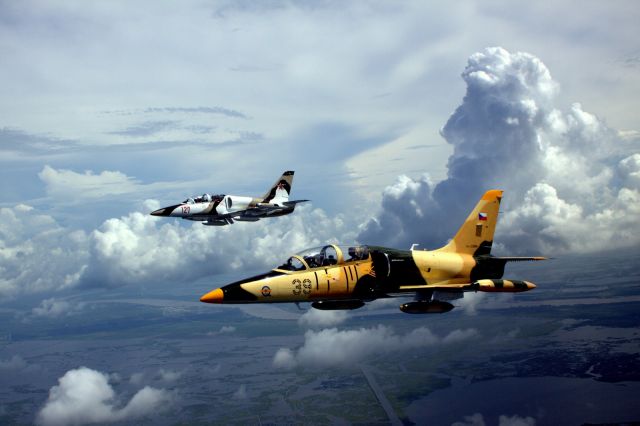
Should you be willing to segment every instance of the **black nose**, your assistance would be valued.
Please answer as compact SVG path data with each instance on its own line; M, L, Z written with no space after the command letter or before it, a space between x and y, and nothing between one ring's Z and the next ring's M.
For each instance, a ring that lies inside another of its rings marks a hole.
M168 216L170 212L167 208L161 208L150 213L151 215L156 216Z
M150 215L157 216L169 216L174 209L180 205L174 205L172 206L166 207L159 209L156 210L150 213Z

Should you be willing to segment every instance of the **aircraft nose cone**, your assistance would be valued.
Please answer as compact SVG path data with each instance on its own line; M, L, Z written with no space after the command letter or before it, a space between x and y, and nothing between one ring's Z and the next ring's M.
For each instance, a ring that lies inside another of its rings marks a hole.
M202 296L200 299L201 302L210 303L221 303L223 302L224 294L222 290L223 289L218 288Z
M150 215L157 216L168 216L169 213L168 213L166 208L161 208L150 213Z

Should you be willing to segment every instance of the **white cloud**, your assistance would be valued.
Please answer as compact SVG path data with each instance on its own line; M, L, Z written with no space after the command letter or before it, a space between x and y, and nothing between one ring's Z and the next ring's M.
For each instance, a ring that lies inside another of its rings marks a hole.
M38 175L45 184L48 195L57 198L99 198L108 195L116 195L131 192L136 189L137 182L133 179L120 172L114 171L104 171L96 175L91 170L80 173L62 169L58 170L46 165Z
M103 200L117 200L122 204L129 198L141 199L151 194L164 193L180 188L184 188L189 182L156 182L149 184L143 184L138 180L119 171L113 171L105 170L99 173L87 170L82 173L65 169L56 169L46 164L38 176L45 186L46 193L58 206L64 203L76 204L90 203ZM125 198L127 194L131 195Z
M457 302L456 307L460 308L468 315L475 315L478 306L483 303L487 293L481 292L465 292L463 298Z
M11 370L9 371L21 370L27 367L27 362L23 358L18 355L13 355L10 359L4 360L0 360L0 370Z
M322 328L335 326L344 322L348 317L348 312L340 310L330 311L326 311L310 308L299 318L298 323L302 326L310 328Z
M173 382L177 380L182 376L182 372L169 370L161 369L160 369L158 373L159 376L162 381L171 382Z
M499 418L499 426L535 426L536 420L532 417L522 417L515 415L514 416L500 415Z
M288 348L280 348L274 356L273 365L278 368L291 369L301 365L307 368L337 366L351 366L371 356L392 351L405 351L413 348L433 346L441 344L451 344L470 339L478 335L476 329L456 330L441 338L435 335L425 327L419 327L404 335L395 334L391 328L381 325L373 328L363 328L351 330L339 330L335 328L324 329L319 331L308 330L305 334L305 341L302 347L295 351Z
M0 208L0 297L4 298L24 294L69 288L77 285L84 271L89 256L87 235L83 231L66 229L58 224L51 216L45 215L28 206L19 205L14 208Z
M242 384L243 385L240 385L237 391L233 393L233 398L239 400L243 400L247 399L247 396L246 385Z
M568 112L563 112L555 106L558 86L545 66L538 58L526 53L511 53L501 48L489 48L471 56L463 75L467 88L466 96L442 129L442 134L454 150L448 162L448 177L435 185L426 174L419 181L403 176L384 191L381 212L364 225L358 239L366 242L397 246L420 242L431 248L443 245L453 234L484 191L494 188L505 189L503 216L498 228L495 240L512 253L535 253L582 252L633 246L640 242L640 231L639 199L640 154L620 151L616 146L620 137L595 115L585 112L579 104L573 104Z
M134 212L122 217L109 219L91 233L60 226L53 218L25 205L19 205L15 208L0 208L0 297L6 298L24 294L84 286L113 286L198 278L238 270L268 270L281 262L294 252L344 238L353 241L354 230L347 225L342 216L328 217L324 211L308 205L299 206L293 214L283 217L263 220L256 223L239 223L223 228L205 227L198 223L184 223L151 216L147 213L158 207L157 201L145 200L143 212ZM80 309L80 305L71 306L68 302L51 297L32 312L36 315L55 315Z
M529 417L520 417L516 415L513 416L501 415L500 414L498 426L535 426L536 422L535 418ZM483 415L479 413L474 414L469 416L465 416L463 422L454 422L451 426L485 426L486 424L485 420Z
M486 424L483 415L479 413L474 413L473 415L467 416L464 417L464 422L455 422L451 425L453 426L485 426Z
M221 228L209 228L196 223L185 226L136 212L121 218L108 220L90 235L91 245L91 262L84 276L87 280L101 282L108 285L118 285L160 280L194 279L207 275L238 270L271 269L293 252L309 247L317 246L329 240L336 240L338 236L350 234L345 229L341 217L329 218L321 209L314 209L310 206L303 206L296 209L296 213L280 218L263 220L256 223L239 223Z
M73 303L66 300L62 300L53 298L42 300L40 306L32 309L32 314L37 317L56 318L62 316L66 316L76 314L84 308L84 303L80 302Z
M222 334L228 334L233 333L237 330L235 326L221 326L221 327L218 331L208 332L207 335L210 336L214 336Z
M73 370L70 370L59 379L59 384L50 388L48 400L38 414L36 422L42 425L73 425L104 422L125 421L152 414L167 406L172 400L171 394L164 390L146 387L137 392L124 407L118 409L115 403L117 399L115 392L109 383L108 376L100 372L84 367Z

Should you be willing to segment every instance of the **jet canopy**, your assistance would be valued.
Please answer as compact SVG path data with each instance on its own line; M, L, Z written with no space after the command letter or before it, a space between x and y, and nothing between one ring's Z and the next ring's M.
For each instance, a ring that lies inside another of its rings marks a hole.
M305 250L292 256L283 264L275 268L287 271L297 271L315 268L325 267L369 259L370 255L368 246L361 245L347 246L340 246L332 244Z
M202 203L207 202L205 203L212 202L221 202L224 197L224 195L223 194L219 195L211 195L207 193L205 193L201 196L190 197L181 203L188 204Z

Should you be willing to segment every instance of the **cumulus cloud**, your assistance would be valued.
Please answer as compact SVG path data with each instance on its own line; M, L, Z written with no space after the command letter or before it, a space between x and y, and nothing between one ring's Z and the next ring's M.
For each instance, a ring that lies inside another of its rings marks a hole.
M485 423L483 415L479 413L473 413L475 414L469 416L465 416L463 422L455 422L451 425L453 426L485 426L486 423Z
M440 132L454 150L448 161L448 177L434 184L426 174L416 180L403 176L384 191L381 212L363 226L358 239L366 242L402 246L418 242L431 249L442 245L452 236L475 203L488 188L505 189L504 214L495 238L510 252L581 252L637 245L640 240L640 232L628 232L640 229L640 154L621 149L620 136L596 116L585 111L576 103L566 112L555 106L559 86L541 60L527 53L511 53L497 46L472 55L462 75L468 90L462 102Z
M37 317L54 318L76 314L84 308L84 303L80 302L75 303L64 300L54 299L56 298L50 298L42 301L40 305L32 310L32 314Z
M42 214L30 206L20 205L13 208L0 208L0 297L5 298L23 294L85 286L118 286L151 282L163 282L182 279L189 280L239 270L267 270L280 263L293 252L343 237L354 240L353 229L347 227L341 216L328 217L324 211L308 205L297 208L295 214L253 223L239 223L223 228L205 227L198 223L185 223L151 216L147 213L159 207L158 201L147 200L144 204L144 212L133 212L123 217L109 219L96 229L90 232L62 227L53 217ZM54 315L63 311L67 302L51 299L33 311L37 315Z
M476 329L456 330L443 337L439 337L425 327L417 328L404 335L398 335L390 328L379 324L377 327L348 330L339 330L335 328L324 329L319 331L308 330L305 334L305 341L302 347L296 350L292 350L288 348L280 348L273 357L273 365L278 368L291 369L301 365L308 367L351 366L360 361L371 356L392 351L402 351L414 348L433 346L440 344L451 344L470 339L477 335Z
M124 421L145 416L153 413L170 403L172 399L171 395L164 390L146 387L137 392L124 407L118 408L115 402L117 398L106 374L84 367L69 371L59 379L59 384L50 388L48 400L37 415L36 422L42 425L72 425L103 422Z
M108 195L114 195L126 193L134 191L138 183L133 179L118 171L104 171L98 174L88 171L81 173L63 169L58 170L46 165L38 175L45 184L48 195L60 198L76 197L87 198L99 198Z
M111 170L104 170L98 173L91 170L86 170L82 172L66 169L56 169L46 164L38 174L39 179L44 183L46 192L58 205L62 203L77 204L113 199L117 198L121 204L127 195L131 198L144 199L145 194L156 194L161 191L165 192L177 188L183 188L185 182L156 182L148 184L144 184L137 179L119 171Z
M348 318L348 312L339 310L331 311L324 311L312 308L310 308L299 318L298 323L302 326L312 328L332 327L342 323Z
M158 373L159 378L163 381L169 382L173 382L177 380L182 376L182 372L170 370L160 369Z
M279 218L252 223L240 223L220 228L207 228L197 223L186 226L150 216L145 213L134 212L125 217L110 219L90 235L91 261L84 275L85 279L104 283L108 285L117 285L174 279L195 279L203 276L239 270L269 269L283 260L293 251L320 245L328 240L335 240L343 232L348 235L341 217L329 218L321 209L314 209L310 206L301 206L294 214ZM158 207L157 202L150 202L146 205L151 210Z
M11 208L0 208L0 298L12 297L20 293L24 294L42 291L48 291L73 287L78 284L83 273L89 256L88 245L88 237L84 231L64 229L50 216L42 214L30 206L21 204Z
M536 420L532 417L522 417L515 415L514 416L500 415L499 418L499 426L535 426Z
M536 422L535 418L529 417L522 417L515 415L514 416L500 415L498 421L498 426L535 426ZM464 421L460 422L454 422L451 426L485 426L486 424L485 420L483 415L479 413L475 413L472 415L464 417Z

